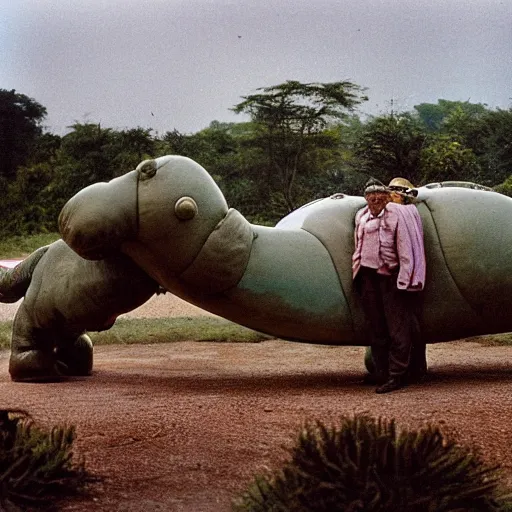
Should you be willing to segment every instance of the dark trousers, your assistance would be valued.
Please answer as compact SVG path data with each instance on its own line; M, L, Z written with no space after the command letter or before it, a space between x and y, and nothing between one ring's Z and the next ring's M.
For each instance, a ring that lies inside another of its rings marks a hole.
M399 290L396 285L397 273L390 276L378 274L376 270L365 267L361 267L356 278L356 287L361 297L363 310L371 331L370 341L373 360L377 374L387 374L391 377L405 377L409 367L414 336L418 332L415 308L414 292Z

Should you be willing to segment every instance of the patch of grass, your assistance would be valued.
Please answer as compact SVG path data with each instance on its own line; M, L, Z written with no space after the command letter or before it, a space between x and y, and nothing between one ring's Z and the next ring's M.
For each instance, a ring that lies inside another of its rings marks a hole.
M46 509L60 498L77 494L85 490L86 483L94 481L85 470L83 460L75 461L73 446L75 438L75 430L73 426L60 427L56 426L48 430L39 428L25 411L15 410L0 410L0 510L21 512L30 509Z
M485 346L512 346L512 333L499 333L501 334L489 335L485 335L468 338L464 341L469 341L478 343Z
M171 318L152 318L118 319L114 327L107 331L89 333L94 345L121 344L150 343L164 343L189 340L198 341L255 343L272 338L266 335L238 325L227 320L211 317L175 317ZM0 349L6 349L10 347L10 343L12 327L12 321L0 322Z
M52 243L60 238L60 233L47 233L28 236L14 236L0 240L0 259L13 259L22 258L30 254L38 248Z
M5 321L0 323L0 349L10 348L11 335L12 331L12 327L13 321Z
M188 340L199 341L232 342L248 342L253 343L262 341L271 338L266 335L238 325L227 320L210 317L174 317L172 318L153 318L119 319L111 330L91 334L91 338L95 344L111 344L122 343L126 344L139 343L163 343Z

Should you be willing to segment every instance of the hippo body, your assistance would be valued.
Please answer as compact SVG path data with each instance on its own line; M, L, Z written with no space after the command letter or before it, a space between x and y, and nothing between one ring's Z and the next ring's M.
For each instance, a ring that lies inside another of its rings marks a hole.
M85 331L98 331L110 329L118 315L132 310L146 302L158 289L158 284L150 278L126 256L122 254L99 261L84 260L73 251L61 239L49 245L39 249L12 269L2 271L0 278L0 302L14 302L24 297L14 317L9 371L14 381L40 381L57 380L69 375L89 375L92 370L93 353L91 340Z
M63 238L81 257L95 259L120 251L128 256L160 285L187 301L242 325L285 339L308 342L345 345L367 345L368 334L360 304L352 286L351 258L354 247L353 229L356 212L366 204L364 198L339 194L305 205L281 220L274 228L252 225L237 210L229 209L221 192L209 174L196 162L181 156L167 156L143 162L136 169L110 182L92 185L82 190L65 205L58 220ZM425 340L430 343L512 330L512 261L510 245L512 238L512 199L494 192L463 187L418 188L417 206L423 222L427 267L427 276L419 319ZM106 216L107 205L113 205Z

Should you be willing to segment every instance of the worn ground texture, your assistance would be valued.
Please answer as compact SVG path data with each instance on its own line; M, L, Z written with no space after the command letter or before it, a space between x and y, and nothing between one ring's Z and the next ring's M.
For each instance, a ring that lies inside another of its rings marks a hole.
M419 427L430 422L437 423L461 441L475 446L489 463L503 463L505 482L512 486L512 347L485 347L473 342L457 342L429 347L430 378L428 382L385 395L375 395L373 387L363 387L360 382L364 374L362 348L317 346L273 340L255 344L226 344L185 341L166 345L148 345L141 339L141 345L95 347L94 376L53 384L22 384L10 382L7 370L8 351L0 352L0 408L24 408L45 425L74 424L77 429L77 452L83 456L90 471L103 477L102 482L92 487L92 495L84 500L65 503L63 510L100 512L181 511L199 512L230 511L232 499L246 487L254 474L277 466L285 455L284 448L305 420L317 419L327 423L335 422L343 414L364 413L396 419L402 427ZM202 314L201 310L189 306L171 296L155 298L131 315L160 316ZM4 316L13 315L13 307Z

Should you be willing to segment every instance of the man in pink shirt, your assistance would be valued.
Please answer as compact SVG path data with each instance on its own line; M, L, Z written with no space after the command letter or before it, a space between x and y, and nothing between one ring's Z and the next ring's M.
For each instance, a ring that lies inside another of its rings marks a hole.
M363 310L370 328L372 356L375 368L374 382L378 385L376 393L385 393L399 389L405 385L413 340L416 333L415 305L409 293L422 290L425 282L425 259L421 218L414 205L402 205L391 202L389 189L376 180L370 180L365 189L366 206L356 214L355 239L355 249L352 260L353 276L355 287L361 297Z

